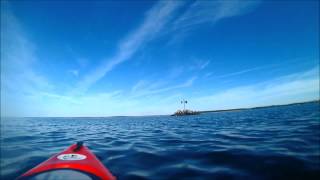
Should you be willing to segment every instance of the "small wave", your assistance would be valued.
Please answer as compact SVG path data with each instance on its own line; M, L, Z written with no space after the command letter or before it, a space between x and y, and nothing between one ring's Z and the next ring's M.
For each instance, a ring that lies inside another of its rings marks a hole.
M182 117L159 116L135 117L83 118L33 118L13 119L2 124L1 149L1 179L13 179L22 173L42 162L54 154L64 149L74 142L82 140L111 171L118 179L318 179L320 175L320 150L319 146L320 138L319 104L306 104L297 106L264 108L244 111L213 113L207 113L196 116Z

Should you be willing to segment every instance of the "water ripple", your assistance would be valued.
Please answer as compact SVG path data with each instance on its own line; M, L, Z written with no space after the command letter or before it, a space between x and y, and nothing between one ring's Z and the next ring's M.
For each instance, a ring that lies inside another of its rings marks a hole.
M139 117L78 118L21 118L1 119L1 179L14 179L20 174L35 166L54 154L64 149L74 142L82 140L111 171L118 179L318 179L320 175L320 120L319 103L310 103L308 104L230 112L210 113L186 117L155 116Z

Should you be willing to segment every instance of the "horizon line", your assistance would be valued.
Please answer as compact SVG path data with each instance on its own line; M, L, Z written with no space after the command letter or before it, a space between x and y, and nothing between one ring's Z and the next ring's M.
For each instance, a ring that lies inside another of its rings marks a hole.
M173 114L151 114L149 115L123 115L105 116L28 116L2 116L0 117L1 119L4 118L103 118L122 117L139 117L158 116L169 116ZM244 108L238 108L224 109L210 110L206 110L198 111L196 112L204 113L217 112L234 111L239 110L239 111L243 110L247 110L261 108L265 108L277 106L286 106L298 104L311 103L316 102L320 103L320 98L318 99L316 99L308 101L303 101L290 103L284 104L277 104L261 106L256 106Z

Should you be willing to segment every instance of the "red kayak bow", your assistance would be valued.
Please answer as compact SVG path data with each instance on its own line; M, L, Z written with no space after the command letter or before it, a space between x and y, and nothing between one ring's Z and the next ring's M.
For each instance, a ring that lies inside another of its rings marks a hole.
M17 179L93 179L112 180L116 179L109 171L86 146L85 147L81 141L76 144L74 144L65 150L53 156L49 159L40 164L22 175Z

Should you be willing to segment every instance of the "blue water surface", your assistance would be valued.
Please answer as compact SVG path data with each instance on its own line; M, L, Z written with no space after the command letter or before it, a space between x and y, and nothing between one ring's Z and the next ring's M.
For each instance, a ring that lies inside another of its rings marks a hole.
M77 141L83 141L97 156L106 167L119 179L318 179L320 175L320 108L319 103L309 103L298 105L284 106L229 112L205 113L200 115L180 117L162 116L127 117L79 118L1 118L1 179L13 179L33 167Z

